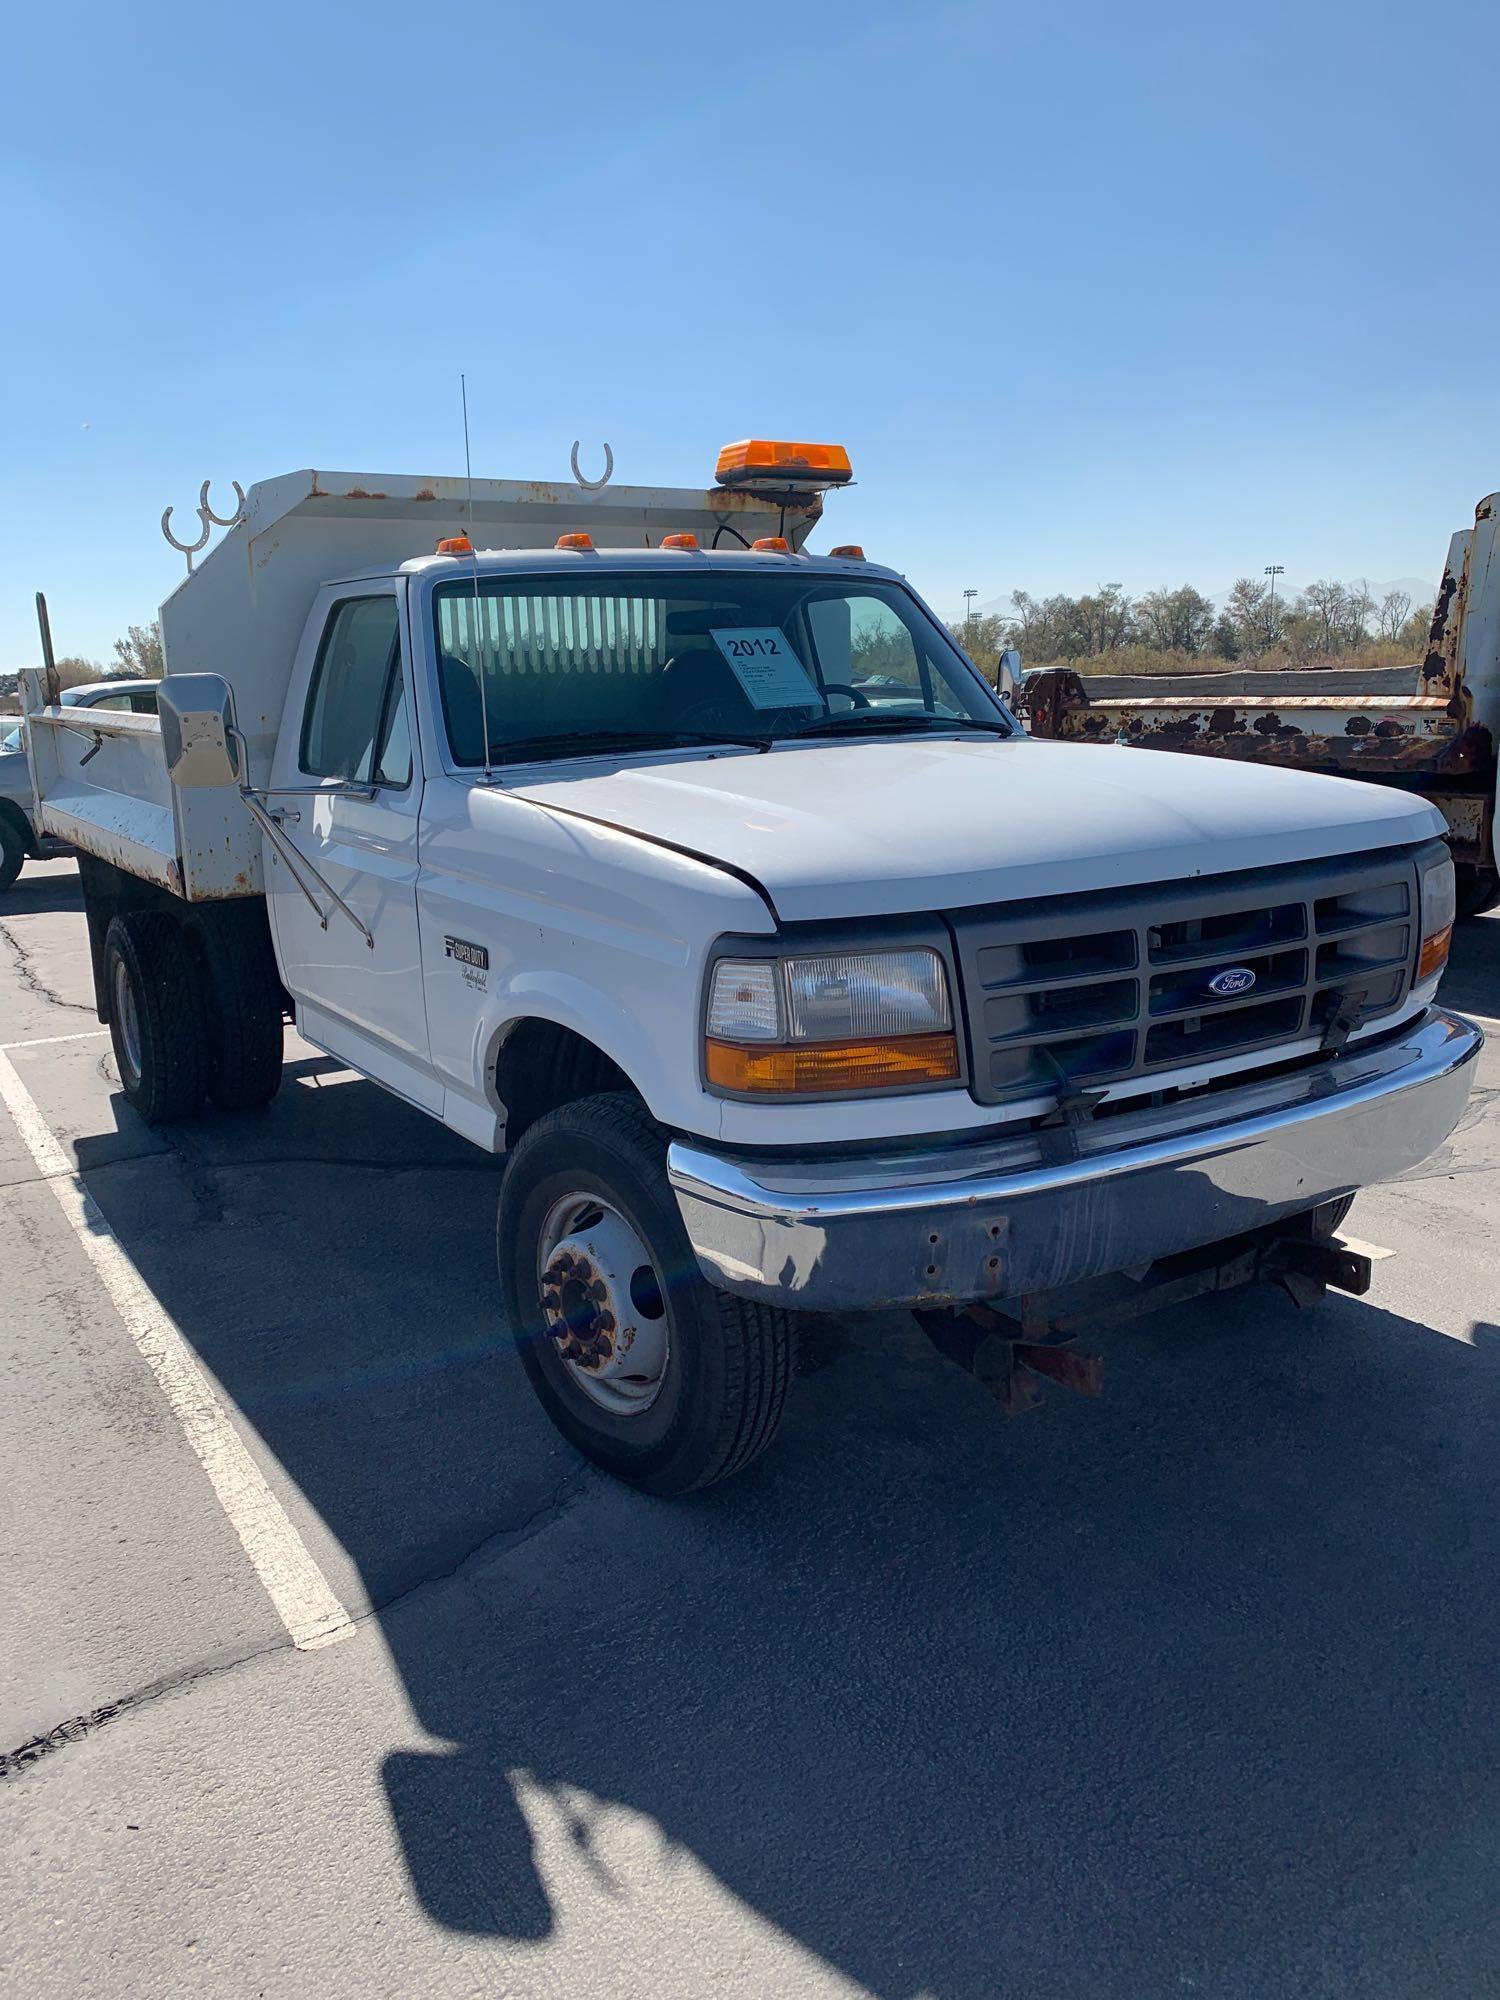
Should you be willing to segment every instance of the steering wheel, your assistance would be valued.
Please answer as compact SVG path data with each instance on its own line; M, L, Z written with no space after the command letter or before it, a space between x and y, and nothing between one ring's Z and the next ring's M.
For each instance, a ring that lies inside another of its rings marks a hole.
M821 690L825 694L836 693L848 696L856 710L867 710L873 707L872 702L861 690L849 684L824 682Z

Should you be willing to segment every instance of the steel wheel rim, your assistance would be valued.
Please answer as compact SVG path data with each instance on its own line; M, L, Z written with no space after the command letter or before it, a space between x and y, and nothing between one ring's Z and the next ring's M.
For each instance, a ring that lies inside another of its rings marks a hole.
M138 1009L126 966L121 959L115 959L112 997L114 1018L118 1028L122 1066L128 1071L128 1080L136 1080L141 1072L141 1035Z
M544 1219L538 1242L537 1273L544 1328L570 1378L596 1406L616 1417L639 1417L655 1403L664 1384L670 1360L670 1331L664 1289L646 1243L616 1207L592 1192L576 1191L553 1203Z

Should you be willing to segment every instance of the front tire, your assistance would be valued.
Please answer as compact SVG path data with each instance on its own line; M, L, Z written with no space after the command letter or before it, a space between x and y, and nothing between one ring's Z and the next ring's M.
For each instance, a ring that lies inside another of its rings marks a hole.
M523 1134L506 1166L497 1216L497 1255L504 1303L532 1386L559 1431L586 1457L625 1482L654 1495L677 1496L707 1487L739 1471L771 1443L781 1421L794 1364L795 1338L791 1314L716 1291L698 1273L666 1176L664 1137L636 1098L612 1093L577 1101L541 1118Z
M191 1116L202 1103L210 1073L210 1040L202 974L180 922L166 912L136 911L114 916L106 933L103 962L111 1035L121 1086L130 1105L148 1124L160 1125Z

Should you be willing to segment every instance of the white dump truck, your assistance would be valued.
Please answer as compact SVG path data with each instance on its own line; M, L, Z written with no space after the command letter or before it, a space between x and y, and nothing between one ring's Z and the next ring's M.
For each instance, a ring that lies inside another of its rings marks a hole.
M1368 1266L1334 1234L1355 1189L1412 1167L1446 1139L1465 1105L1481 1036L1434 1001L1454 914L1454 870L1433 805L1397 790L1146 751L1032 741L901 575L848 546L810 555L805 542L849 464L840 449L752 440L725 450L709 489L661 490L298 472L251 487L227 531L164 605L160 717L70 712L40 670L26 679L37 822L79 853L101 1019L110 1025L123 1093L148 1121L262 1105L278 1088L284 1026L506 1162L498 1193L498 1311L552 1420L588 1457L650 1492L684 1493L743 1467L774 1435L795 1368L800 1313L901 1305L1014 1408L1040 1376L1091 1389L1094 1367L1066 1343L1088 1316L1274 1274L1300 1292L1364 1282Z

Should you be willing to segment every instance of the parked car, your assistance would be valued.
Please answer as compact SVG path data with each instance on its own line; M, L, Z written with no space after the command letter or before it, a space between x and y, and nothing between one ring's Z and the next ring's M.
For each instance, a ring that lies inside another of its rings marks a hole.
M27 859L68 853L67 844L39 833L33 819L33 794L20 717L7 726L7 718L0 718L0 893L12 886ZM63 691L59 700L64 707L117 712L156 714L157 682L113 680L74 686Z

